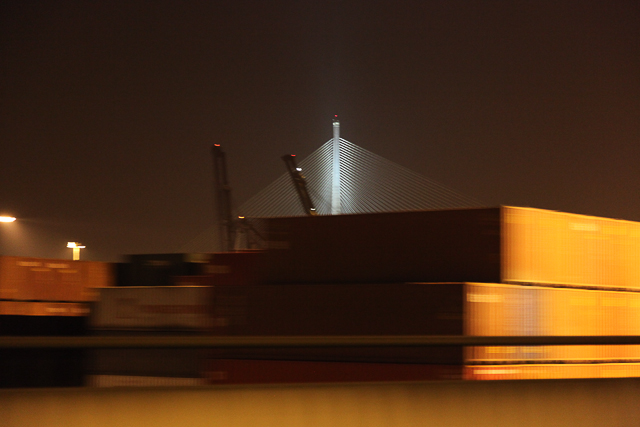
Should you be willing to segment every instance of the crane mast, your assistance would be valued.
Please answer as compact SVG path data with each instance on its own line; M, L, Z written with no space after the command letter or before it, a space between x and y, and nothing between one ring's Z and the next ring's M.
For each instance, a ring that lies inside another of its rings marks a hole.
M215 219L217 227L222 251L229 251L234 249L235 245L235 222L232 216L231 203L231 189L228 181L226 159L225 154L222 150L220 144L214 144L212 148L214 183L214 201L215 203L214 210L216 217Z

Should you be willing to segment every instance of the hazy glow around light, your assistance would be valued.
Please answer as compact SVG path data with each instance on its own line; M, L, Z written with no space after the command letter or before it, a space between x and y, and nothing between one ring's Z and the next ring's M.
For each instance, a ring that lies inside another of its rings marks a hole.
M14 217L4 216L0 216L0 222L4 222L8 223L13 222L17 219Z

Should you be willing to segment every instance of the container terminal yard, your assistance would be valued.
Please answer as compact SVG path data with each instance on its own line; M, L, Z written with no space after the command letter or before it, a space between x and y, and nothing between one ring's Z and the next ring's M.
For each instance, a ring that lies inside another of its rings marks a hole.
M499 380L494 393L510 393L519 386L505 379L542 384L576 387L579 379L599 379L593 384L611 386L601 378L640 378L640 340L640 298L640 223L544 210L506 206L490 208L259 219L265 242L263 249L201 254L132 254L124 264L5 256L0 257L0 332L2 336L0 387L8 391L49 387L84 390L171 387L217 387L278 387L278 394L304 385L303 395L318 386L345 387L388 384L383 393L398 393L398 387L426 387L433 392L433 382L446 384ZM624 383L636 392L638 382ZM428 339L446 339L437 346ZM54 340L67 336L67 345Z

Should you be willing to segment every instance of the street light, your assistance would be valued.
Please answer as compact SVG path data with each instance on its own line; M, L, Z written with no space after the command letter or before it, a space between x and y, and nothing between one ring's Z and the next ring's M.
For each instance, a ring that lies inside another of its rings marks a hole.
M78 242L68 242L67 247L68 248L72 248L73 250L73 260L76 261L80 259L80 249L87 247Z
M0 216L0 222L8 223L13 222L17 219L15 217L5 216Z

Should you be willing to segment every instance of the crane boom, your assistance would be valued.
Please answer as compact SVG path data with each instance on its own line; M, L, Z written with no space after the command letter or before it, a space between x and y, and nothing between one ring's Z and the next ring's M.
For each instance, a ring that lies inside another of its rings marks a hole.
M316 209L307 190L305 178L301 173L301 168L297 167L294 155L283 155L282 158L286 165L301 202L306 215L313 216L317 215Z

